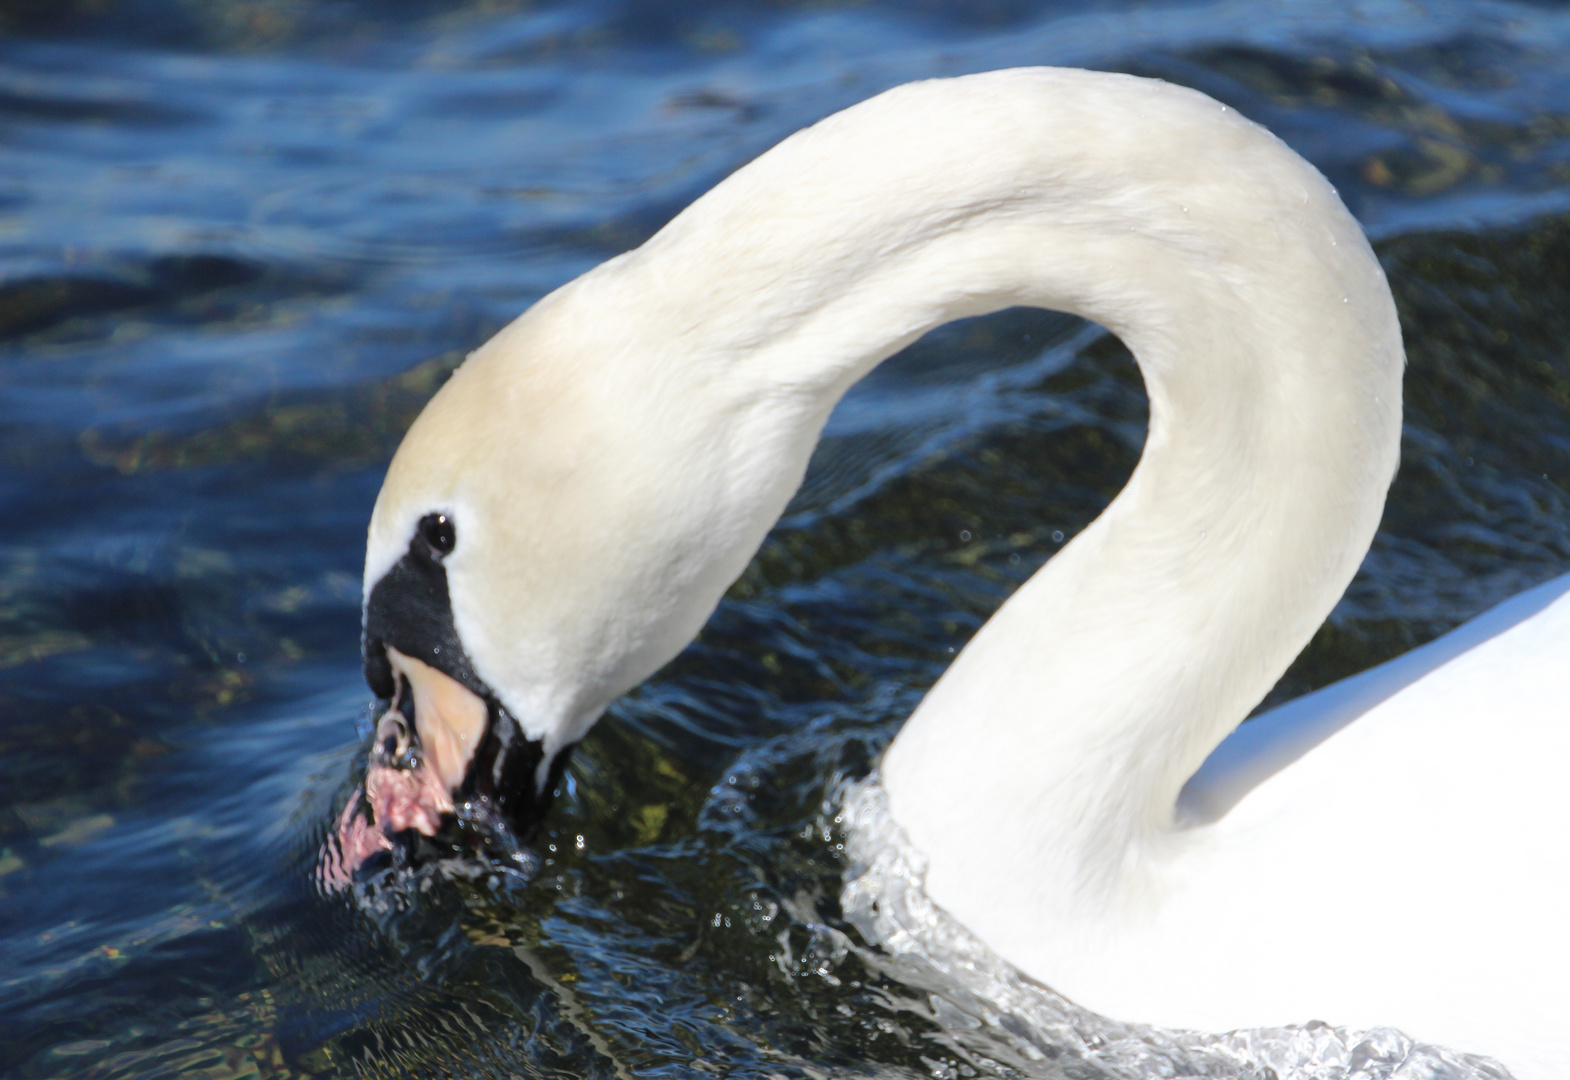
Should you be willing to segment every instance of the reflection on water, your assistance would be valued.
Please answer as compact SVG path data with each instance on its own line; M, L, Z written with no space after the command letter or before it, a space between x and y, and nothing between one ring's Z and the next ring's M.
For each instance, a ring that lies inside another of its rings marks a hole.
M646 237L689 199L796 127L899 81L1021 63L1069 63L1129 70L1192 84L1266 123L1323 168L1377 238L1401 308L1411 356L1404 463L1379 540L1352 591L1276 693L1287 697L1388 657L1570 564L1570 61L1570 17L1544 7L1491 3L1249 3L475 4L154 0L4 1L0 19L0 499L0 1070L21 1077L682 1074L1117 1075L1117 1070L871 948L838 907L844 865L836 804L962 642L1009 592L1106 503L1137 459L1145 415L1137 373L1117 342L1059 315L1017 311L938 330L856 389L836 414L803 493L695 645L599 725L573 761L527 886L508 876L434 880L373 916L315 894L310 872L371 720L356 653L363 530L386 461L406 424L464 354L547 289ZM1237 1059L1197 1056L1185 1066L1204 1075L1255 1075ZM1395 1058L1373 1054L1364 1075L1390 1075Z

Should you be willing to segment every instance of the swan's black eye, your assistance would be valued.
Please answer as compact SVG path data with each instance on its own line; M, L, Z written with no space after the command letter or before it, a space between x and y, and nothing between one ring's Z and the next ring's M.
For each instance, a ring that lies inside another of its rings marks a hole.
M456 542L456 534L454 525L448 514L428 514L420 520L418 527L420 534L438 555L447 555L454 549Z

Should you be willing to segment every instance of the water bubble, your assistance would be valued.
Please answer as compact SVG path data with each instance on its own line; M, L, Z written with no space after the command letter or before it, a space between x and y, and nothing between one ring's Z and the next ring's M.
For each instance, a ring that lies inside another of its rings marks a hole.
M1064 538L1063 532L1059 530L1054 530L1051 535L1052 540L1056 543L1061 543Z

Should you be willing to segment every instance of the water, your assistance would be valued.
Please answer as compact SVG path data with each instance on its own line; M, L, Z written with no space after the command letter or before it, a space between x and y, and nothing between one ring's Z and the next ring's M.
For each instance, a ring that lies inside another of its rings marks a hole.
M1346 599L1273 697L1281 700L1396 654L1570 564L1570 15L1548 5L1484 3L1197 3L445 4L299 0L10 0L0 4L0 1011L0 1071L19 1077L462 1075L1131 1075L1115 1058L1002 987L1004 1011L905 957L876 949L839 907L845 861L838 803L946 662L1002 598L1104 505L1134 466L1145 410L1135 368L1114 340L1057 315L1015 311L937 331L854 390L834 418L803 492L697 643L596 727L568 771L533 883L442 883L405 913L376 921L313 894L306 873L369 716L357 653L360 558L370 505L399 434L460 356L553 286L645 238L691 198L795 128L902 80L1025 63L1079 64L1155 75L1196 86L1269 125L1328 174L1377 241L1401 308L1410 352L1405 458L1376 547ZM1421 1064L1388 1032L1332 1053L1326 1028L1304 1028L1304 1076L1418 1075ZM1177 1046L1162 1068L1202 1075L1261 1076L1248 1051Z

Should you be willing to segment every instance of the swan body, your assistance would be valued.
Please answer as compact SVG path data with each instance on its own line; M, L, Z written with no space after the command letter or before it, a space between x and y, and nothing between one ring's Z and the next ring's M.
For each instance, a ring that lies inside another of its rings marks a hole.
M1416 1038L1498 1058L1519 1077L1563 1076L1570 1057L1570 1029L1564 1024L1566 939L1561 914L1570 870L1561 831L1570 809L1561 773L1570 745L1566 703L1570 701L1570 575L1525 593L1419 650L1262 715L1220 746L1197 777L1226 811L1215 821L1179 829L1173 852L1157 862L1162 897L1146 911L1120 919L1090 918L1015 938L986 938L1003 955L1089 1009L1170 1027L1215 1031L1279 1025L1284 1017L1316 1018L1351 1027L1395 1026Z
M1398 459L1403 351L1390 291L1362 233L1324 178L1267 132L1199 93L1144 79L1070 70L1024 69L902 86L796 134L716 187L649 240L546 297L469 358L416 421L394 459L371 521L366 568L366 674L382 696L411 705L432 776L462 776L451 797L542 808L564 756L612 699L648 676L693 637L796 491L824 421L848 385L933 326L1015 305L1050 307L1100 321L1132 348L1151 396L1150 429L1142 459L1119 498L999 609L928 695L888 750L880 770L892 815L927 860L927 892L1003 957L1085 1006L1124 1019L1213 1029L1308 1022L1401 1025L1416 1037L1498 1057L1526 1080L1569 1072L1570 951L1555 911L1566 884L1565 679L1570 603L1558 601L1417 679L1385 673L1387 696L1332 687L1322 710L1308 700L1224 743L1330 612L1370 545ZM475 736L476 705L449 722L435 704L470 693L484 704L487 727Z

